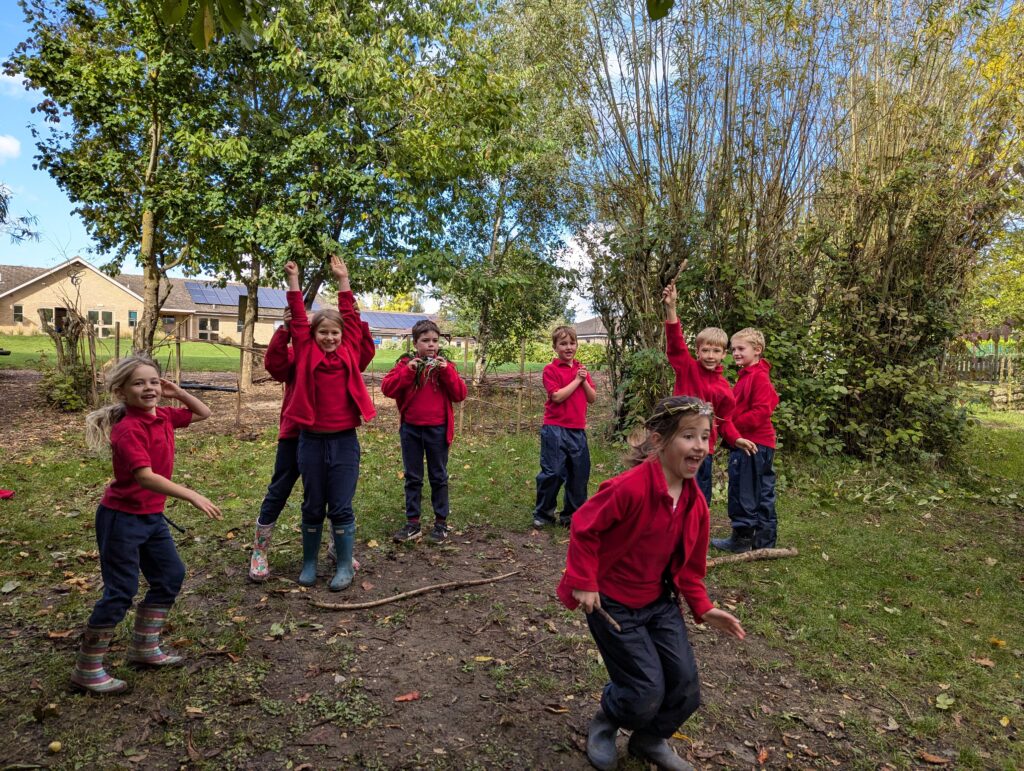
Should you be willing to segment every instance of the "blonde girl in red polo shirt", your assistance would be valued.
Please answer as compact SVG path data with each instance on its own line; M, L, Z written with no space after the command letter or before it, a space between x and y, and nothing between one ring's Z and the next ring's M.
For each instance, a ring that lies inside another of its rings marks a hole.
M93 450L111 450L114 475L97 510L95 527L104 591L90 616L71 676L74 688L104 695L125 692L128 684L107 674L102 663L117 624L124 618L137 592L140 571L150 587L136 612L134 634L126 655L130 664L146 667L180 666L183 658L160 650L160 633L185 577L185 568L178 555L163 512L167 495L187 501L211 518L220 519L220 509L200 493L171 481L174 461L174 430L211 416L209 408L201 401L161 376L158 364L139 354L119 361L105 378L114 403L90 413L86 419L86 442ZM185 408L158 407L160 398L179 400Z
M564 577L558 587L558 598L571 609L581 606L612 681L604 688L600 710L589 725L587 756L598 769L614 769L617 764L616 736L620 726L632 730L628 751L662 769L693 770L691 765L677 756L666 741L700 705L700 689L696 665L675 595L682 596L698 623L706 623L724 633L742 640L745 633L736 617L711 605L704 582L709 531L708 506L694 479L707 453L712 419L712 405L694 397L678 396L661 400L645 424L647 436L631 457L634 468L605 482L573 516Z

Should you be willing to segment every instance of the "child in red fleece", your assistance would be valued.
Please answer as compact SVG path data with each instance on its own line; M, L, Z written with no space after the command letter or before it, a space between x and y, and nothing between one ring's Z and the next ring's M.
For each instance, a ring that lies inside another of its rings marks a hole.
M733 393L736 403L733 421L738 431L756 444L756 452L750 455L738 450L730 452L729 469L728 512L732 526L732 535L727 539L714 539L710 542L715 548L736 553L775 546L777 535L775 476L773 465L776 437L771 415L780 401L769 376L771 365L762 357L765 346L764 334L753 328L746 328L732 335L732 356L740 371Z
M677 289L674 281L663 289L662 299L666 310L665 330L667 356L676 376L673 394L691 396L711 402L714 412L708 454L697 475L698 486L710 506L712 496L713 461L718 435L722 436L731 448L737 448L749 454L756 452L756 444L740 436L731 419L735 406L731 385L721 372L728 338L723 330L713 327L705 328L698 333L695 343L698 354L697 360L692 356L685 341L676 311Z
M284 413L294 393L294 353L289 344L290 340L289 324L291 317L290 309L285 308L283 316L283 324L273 334L264 355L264 368L273 379L285 384L279 423L279 430L275 461L272 477L258 515L252 553L250 558L249 579L258 582L265 581L269 575L268 555L274 527L300 474L297 457L299 433L299 426L285 417ZM361 322L361 343L371 357L375 351L367 322ZM333 560L335 556L332 542L327 556ZM358 560L353 560L354 569L358 571Z
M355 520L352 505L359 473L360 449L355 429L365 420L372 420L376 412L361 373L373 358L374 350L368 327L362 323L350 288L348 269L338 256L331 257L331 270L339 284L338 309L321 309L308 321L299 284L298 267L293 261L284 265L288 281L287 300L292 316L290 324L294 354L294 391L283 411L282 418L293 422L300 428L297 456L304 489L302 508L303 565L298 581L302 586L311 586L316 582L318 556L325 516L331 520L337 562L335 574L328 587L334 592L348 588L352 581Z
M661 400L646 423L647 439L633 454L633 469L602 483L597 493L577 511L572 523L565 571L557 591L559 599L571 610L581 605L611 680L602 694L601 709L590 724L587 746L588 758L597 769L614 769L618 761L615 740L619 726L632 730L629 752L664 769L691 769L665 742L700 705L700 690L697 669L675 593L685 600L698 623L705 623L740 640L746 635L737 618L711 604L704 583L709 526L708 507L693 480L707 452L712 413L710 405L696 398L675 396ZM618 624L619 629L593 610L600 608Z
M430 485L434 524L430 537L434 543L444 543L448 534L447 522L449 507L447 463L449 448L454 436L453 403L466 399L467 389L454 364L440 354L440 330L435 322L425 319L416 323L410 331L416 355L403 355L382 381L381 389L385 396L395 399L400 413L400 442L403 460L405 488L406 523L392 538L397 543L421 538L420 518L425 454Z

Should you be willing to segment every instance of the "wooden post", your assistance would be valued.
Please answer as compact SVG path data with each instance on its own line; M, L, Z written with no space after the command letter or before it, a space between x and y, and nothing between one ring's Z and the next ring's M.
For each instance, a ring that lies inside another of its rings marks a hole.
M115 320L114 329L114 362L117 363L120 358L120 322Z
M175 381L180 387L181 379L181 345L180 336L176 334L175 339Z
M525 385L525 369L526 351L527 345L525 337L521 343L520 362L520 366L517 397L517 418L516 422L515 433L519 433L522 421L523 390Z
M243 360L246 352L244 348L240 348L239 355L240 355L239 370L236 380L237 385L236 406L236 416L235 425L236 429L240 429L242 424L241 418L242 398L242 370Z
M91 402L93 407L97 407L99 404L96 386L97 375L96 362L96 352L94 330L90 322L85 329L88 337L88 345L90 364L90 371L91 375L90 382L90 386Z

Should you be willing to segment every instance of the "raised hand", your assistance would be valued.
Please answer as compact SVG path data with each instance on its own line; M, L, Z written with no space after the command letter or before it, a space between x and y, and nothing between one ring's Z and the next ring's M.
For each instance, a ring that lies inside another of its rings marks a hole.
M344 278L349 278L349 272L346 264L342 258L338 255L332 255L330 263L331 270L336 279L340 282Z
M182 389L172 381L161 377L161 397L166 399L171 398L180 400L182 393Z
M663 289L662 298L663 304L674 309L676 305L678 295L675 281L674 280Z
M284 269L286 276L291 277L298 277L299 273L299 268L297 264L293 261L289 261L284 264Z

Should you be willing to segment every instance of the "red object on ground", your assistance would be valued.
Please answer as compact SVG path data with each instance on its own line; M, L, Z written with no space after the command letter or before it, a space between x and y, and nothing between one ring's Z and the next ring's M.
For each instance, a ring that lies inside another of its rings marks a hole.
M4 489L0 489L0 499L8 499L14 497L14 491Z

